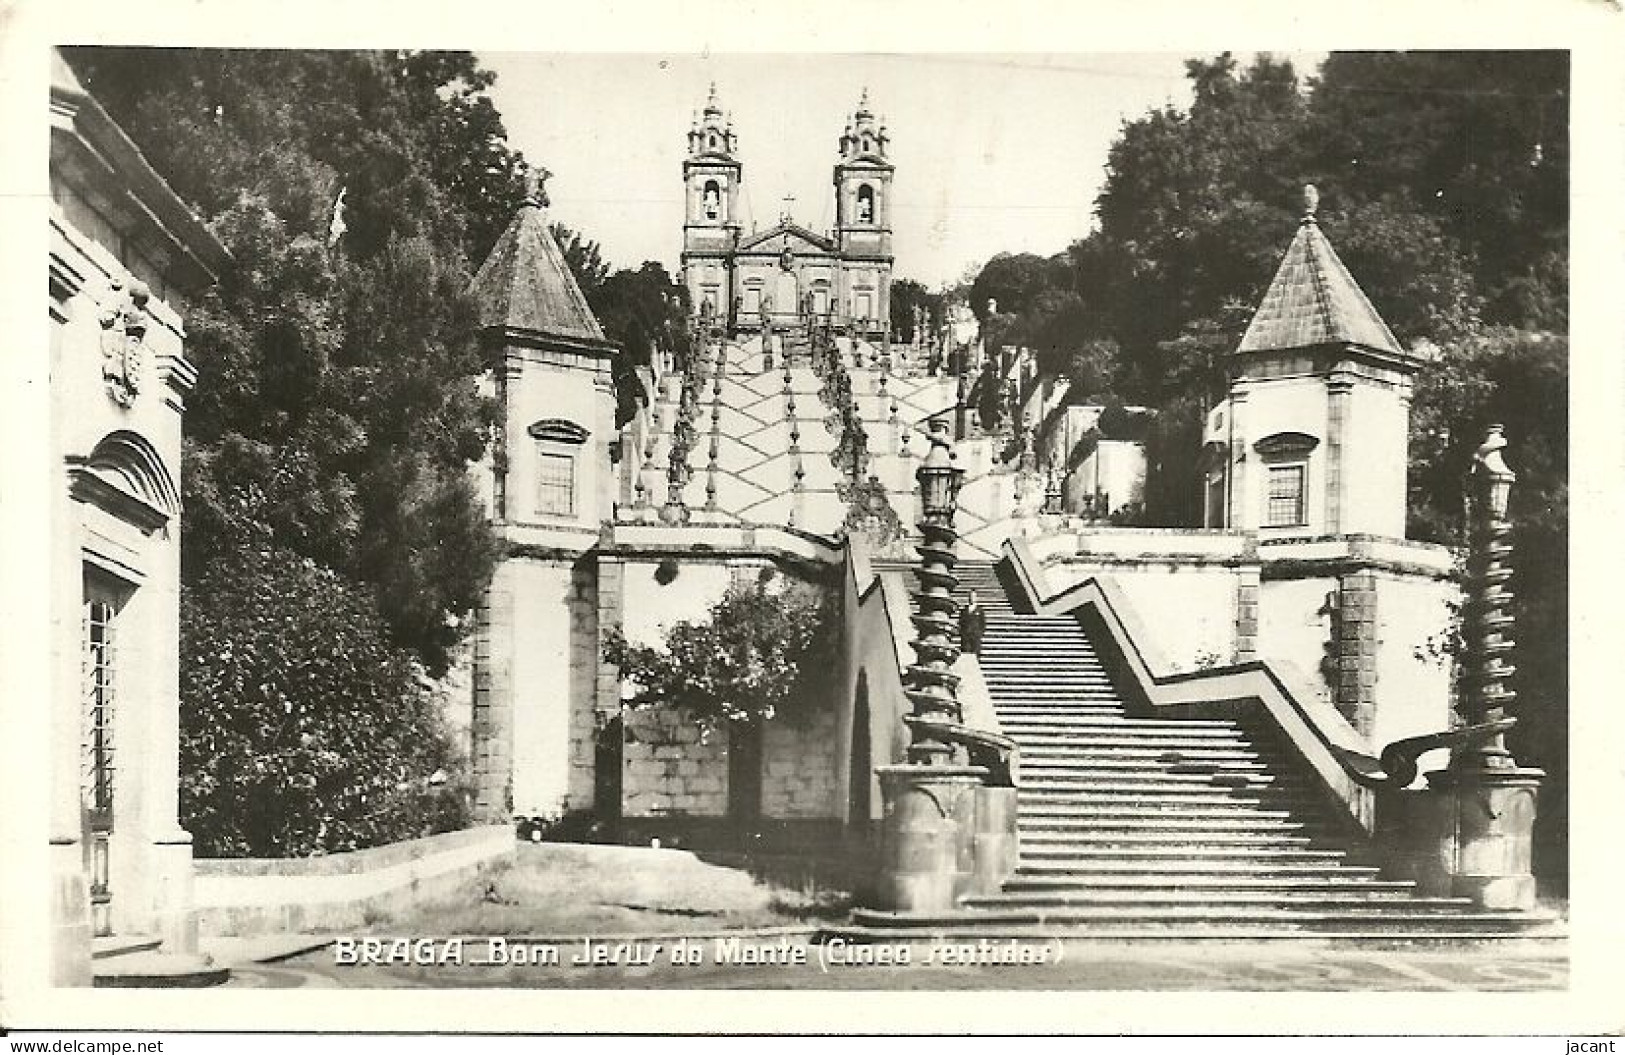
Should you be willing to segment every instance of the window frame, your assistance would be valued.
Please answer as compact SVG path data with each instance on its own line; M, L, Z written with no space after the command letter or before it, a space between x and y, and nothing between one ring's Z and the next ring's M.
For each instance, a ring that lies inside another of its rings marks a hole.
M553 441L536 440L536 464L534 496L534 508L538 516L573 517L577 515L577 500L578 480L576 452ZM560 480L549 475L547 468L551 464L562 465L564 469L562 487ZM550 506L548 496L563 493L566 499L563 509Z
M1309 487L1309 463L1307 458L1272 461L1265 465L1264 507L1260 526L1267 529L1292 529L1308 527ZM1277 498L1274 485L1278 474L1289 471L1297 474L1294 519L1287 521L1276 521L1275 514Z

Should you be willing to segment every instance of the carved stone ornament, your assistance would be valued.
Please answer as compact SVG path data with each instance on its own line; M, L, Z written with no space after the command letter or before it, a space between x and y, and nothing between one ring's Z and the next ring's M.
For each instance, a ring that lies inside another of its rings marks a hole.
M151 295L146 285L136 280L125 293L121 283L113 283L114 305L103 312L100 318L103 379L110 398L121 407L130 407L141 389L146 367L146 351L144 339L147 328L144 308Z

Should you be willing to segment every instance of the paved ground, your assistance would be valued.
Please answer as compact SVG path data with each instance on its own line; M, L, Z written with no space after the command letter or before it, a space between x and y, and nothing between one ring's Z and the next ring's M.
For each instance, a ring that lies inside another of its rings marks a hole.
M722 964L713 938L696 941L701 963L672 966L668 941L662 940L650 966L571 964L583 952L580 944L560 946L558 965L493 966L474 963L488 959L483 939L472 939L464 945L465 964L420 965L411 963L359 966L339 965L334 948L307 952L278 963L237 965L228 985L253 988L495 988L846 989L1376 991L1520 991L1566 989L1569 965L1561 948L1510 947L1345 949L1236 944L1159 946L1076 945L1044 952L1051 962L1025 965L954 965L920 963L924 951L913 951L909 967L821 963L818 949L802 940L758 939L755 945L776 950L801 949L805 964Z

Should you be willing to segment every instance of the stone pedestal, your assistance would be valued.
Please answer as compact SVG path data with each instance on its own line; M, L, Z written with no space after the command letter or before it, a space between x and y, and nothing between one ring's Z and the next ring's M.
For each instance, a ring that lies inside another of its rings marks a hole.
M1379 801L1377 835L1387 873L1395 878L1414 880L1424 896L1469 897L1480 908L1524 910L1535 906L1536 885L1532 872L1532 834L1539 783L1544 774L1538 769L1508 768L1445 769L1428 775L1428 788L1385 793Z
M175 830L153 846L150 855L154 873L150 885L152 920L151 932L162 939L165 952L192 953L197 952L199 934L197 914L194 905L194 864L191 835L182 830Z
M49 851L49 861L52 901L52 920L50 984L58 987L91 986L93 979L91 959L92 933L89 884L84 869L84 850L77 840L53 839Z
M1482 909L1528 910L1536 905L1536 883L1532 873L1532 834L1539 786L1544 773L1536 768L1449 769L1429 774L1429 797L1438 799L1430 811L1439 848L1437 860L1448 867L1449 895L1471 898ZM1442 885L1438 876L1429 881L1435 887Z
M944 912L954 907L959 895L969 890L976 872L975 843L976 793L988 773L983 767L908 765L878 767L884 806L880 868L874 886L875 908L905 912Z

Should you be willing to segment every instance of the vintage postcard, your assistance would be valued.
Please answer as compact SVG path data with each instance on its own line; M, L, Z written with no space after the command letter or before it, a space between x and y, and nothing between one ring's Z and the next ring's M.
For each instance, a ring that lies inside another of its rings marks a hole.
M436 11L141 5L109 21L22 5L8 47L8 287L50 291L7 362L6 563L6 861L0 1006L5 1029L777 1032L1606 1033L1619 782L1601 655L1616 559L1598 531L1619 502L1618 319L1605 295L1620 261L1618 11L1578 4L1474 18L1394 9L1392 26L1315 6L1202 13L1106 8L863 5L469 9L455 24Z

